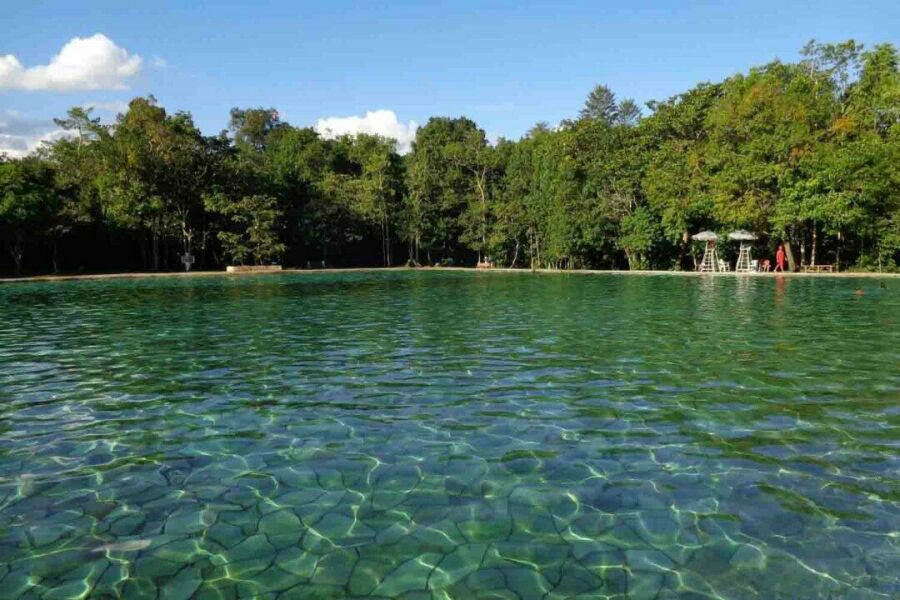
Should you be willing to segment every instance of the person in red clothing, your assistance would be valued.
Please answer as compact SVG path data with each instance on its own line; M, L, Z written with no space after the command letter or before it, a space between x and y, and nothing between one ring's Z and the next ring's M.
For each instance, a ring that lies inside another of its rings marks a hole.
M780 244L776 254L776 265L772 272L778 272L779 270L784 273L785 269L785 260L786 256L783 244Z

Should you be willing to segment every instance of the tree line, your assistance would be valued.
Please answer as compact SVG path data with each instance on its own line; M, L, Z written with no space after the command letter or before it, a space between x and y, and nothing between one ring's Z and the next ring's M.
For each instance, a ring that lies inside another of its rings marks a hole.
M433 117L418 131L410 152L400 156L393 140L366 134L326 139L310 128L291 126L273 108L232 109L229 128L216 136L203 136L187 112L168 113L152 96L135 98L111 126L102 124L89 109L74 108L55 122L70 134L21 159L0 158L0 239L5 247L0 270L15 273L180 269L184 254L195 256L195 268L276 262L298 267L461 264L489 261L502 266L542 268L693 269L700 250L689 237L698 231L748 229L760 236L755 253L770 256L777 244L784 243L792 266L828 263L840 268L894 270L900 259L900 55L889 43L868 50L850 40L839 44L808 43L796 64L776 61L715 83L704 83L665 101L648 102L645 115L633 100L620 100L603 84L592 91L579 114L553 127L540 122L518 141L502 139L493 144L470 118Z

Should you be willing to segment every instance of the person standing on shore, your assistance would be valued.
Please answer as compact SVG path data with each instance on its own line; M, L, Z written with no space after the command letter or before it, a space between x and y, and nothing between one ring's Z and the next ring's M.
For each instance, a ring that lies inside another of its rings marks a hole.
M779 271L784 272L785 262L785 252L783 244L780 244L778 249L776 253L776 265L773 272L777 272Z

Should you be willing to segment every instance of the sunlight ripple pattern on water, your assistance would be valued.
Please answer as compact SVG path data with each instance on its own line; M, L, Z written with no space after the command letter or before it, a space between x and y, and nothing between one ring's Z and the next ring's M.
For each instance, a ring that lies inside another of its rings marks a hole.
M0 286L0 598L498 598L892 598L900 591L900 280L877 280L390 272L28 283Z

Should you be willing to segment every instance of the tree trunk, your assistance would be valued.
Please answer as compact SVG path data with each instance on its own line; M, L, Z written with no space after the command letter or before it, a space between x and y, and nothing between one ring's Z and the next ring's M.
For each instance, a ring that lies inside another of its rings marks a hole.
M199 269L204 269L206 265L206 259L207 241L209 232L205 229L203 229L200 234L199 251L199 256L197 261Z
M186 212L183 212L181 216L181 224L182 246L183 256L192 255L192 242L194 235L194 231L190 226L188 222L188 216ZM180 261L176 261L177 265ZM186 269L188 265L184 265Z
M696 271L696 262L693 255L690 251L691 247L690 242L690 236L689 232L685 231L682 236L680 247L680 254L678 268L683 269L687 258L690 253Z
M533 237L533 233L529 228L528 235L529 251L529 255L530 269L533 271L535 268L535 254Z
M786 257L788 261L788 266L790 271L796 271L796 262L791 248L791 244L789 240L786 240L783 245L784 245Z
M386 214L384 218L385 224L385 242L386 264L385 266L390 267L392 264L391 246L390 229L390 222Z
M149 270L149 254L148 241L145 236L142 236L140 243L141 258L142 270L146 271Z
M14 264L14 272L16 275L20 275L22 271L24 258L24 245L21 236L16 236L8 246L9 252Z
M58 240L54 238L52 245L52 265L53 273L56 274L60 273L59 261L58 244Z
M813 220L812 229L812 239L811 250L810 265L815 267L816 263L817 243L817 223Z
M518 238L516 238L516 242L515 247L513 258L510 265L510 268L515 268L517 259L518 257L520 245Z
M837 232L837 240L835 262L835 270L840 271L841 263L841 251L843 239L842 236L842 231L839 229Z
M155 227L152 233L152 249L153 271L159 271L160 265L160 253L159 236L157 231Z
M383 217L379 221L380 231L380 237L382 256L382 266L387 266L386 238L385 229L385 222Z
M170 256L170 241L167 235L163 239L162 270L168 270L171 263Z
M480 261L481 251L486 249L487 212L485 187L486 169L481 172L480 178L476 178L477 187L479 191L481 202L481 248L479 251L479 263Z

